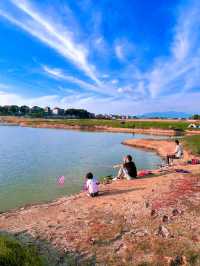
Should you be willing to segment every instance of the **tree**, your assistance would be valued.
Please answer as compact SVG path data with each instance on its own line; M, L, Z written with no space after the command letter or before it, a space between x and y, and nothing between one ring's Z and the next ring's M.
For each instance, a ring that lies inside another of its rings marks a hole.
M192 119L199 120L200 119L200 115L196 114L195 113L192 117Z
M42 117L43 117L45 113L43 108L36 106L35 106L31 108L31 111L30 116L33 117L37 117L35 118L39 117L37 118Z
M2 106L0 106L0 115L5 115L5 108Z
M92 118L93 116L94 115L90 113L86 110L82 109L76 109L73 108L65 110L65 115L68 116L75 116L77 118Z
M9 109L9 114L12 115L19 115L19 107L16 105L13 105L9 106L9 107L8 111Z
M25 116L25 115L29 114L30 110L30 108L28 106L24 105L20 107L20 111L21 115Z

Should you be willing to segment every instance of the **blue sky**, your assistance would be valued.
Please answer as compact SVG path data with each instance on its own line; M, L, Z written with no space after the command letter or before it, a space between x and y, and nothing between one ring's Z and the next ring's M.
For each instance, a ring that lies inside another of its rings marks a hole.
M85 108L92 112L99 113L138 114L156 111L182 111L190 113L200 112L199 102L200 96L200 1L196 0L140 0L103 0L99 1L89 0L42 0L0 0L0 105L8 104L50 106Z

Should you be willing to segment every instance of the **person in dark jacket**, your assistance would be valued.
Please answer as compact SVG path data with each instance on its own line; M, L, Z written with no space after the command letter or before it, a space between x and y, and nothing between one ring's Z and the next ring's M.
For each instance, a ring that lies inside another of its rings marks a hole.
M124 179L124 178L128 180L130 180L137 177L137 169L135 164L132 160L132 156L131 155L127 155L125 158L123 165L120 167L117 177L116 176L115 180L118 179Z

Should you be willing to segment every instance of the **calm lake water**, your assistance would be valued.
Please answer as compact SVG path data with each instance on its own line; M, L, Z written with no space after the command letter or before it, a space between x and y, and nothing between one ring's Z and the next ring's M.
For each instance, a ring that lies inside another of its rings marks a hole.
M91 171L97 176L103 176L116 174L112 167L115 164L121 162L122 157L130 153L134 158L138 169L153 168L160 162L160 158L155 153L143 151L122 145L121 143L124 139L131 138L150 138L151 136L135 134L92 132L86 132L65 130L47 129L39 129L10 126L0 126L0 210L2 211L21 206L25 204L41 202L54 199L60 196L72 194L81 190L83 182L83 177L86 172ZM62 188L57 185L57 177L61 175L65 176L65 184Z

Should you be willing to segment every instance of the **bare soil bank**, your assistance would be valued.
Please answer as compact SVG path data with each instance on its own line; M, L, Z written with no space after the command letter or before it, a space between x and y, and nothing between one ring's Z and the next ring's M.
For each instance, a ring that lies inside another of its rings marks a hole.
M182 121L172 120L166 119L168 120L154 119L139 119L127 120L127 122L136 122L136 127L131 126L129 127L121 127L115 125L115 120L113 126L109 121L108 125L98 125L99 124L97 119L97 125L93 124L91 125L85 125L77 120L72 126L69 119L69 124L68 124L59 119L55 123L55 119L44 119L32 118L17 117L9 116L0 116L0 123L4 123L7 125L17 125L26 127L47 128L67 129L78 130L94 131L115 132L130 133L147 134L158 135L173 136L187 134L187 135L200 134L200 130L187 130L183 131L177 130L170 128L161 128L157 123L167 123L171 122L172 124L168 126L172 126L175 128L180 124L184 123ZM145 127L138 125L138 121L139 122L153 123L151 127ZM189 119L187 122L191 122Z
M121 128L115 128L104 126L85 126L73 125L75 126L53 124L49 125L50 124L43 124L35 125L32 127L39 128L47 128L66 129L78 130L95 131L111 132L122 133L130 133L147 134L158 135L175 136L176 134L177 133L173 130L169 130L153 129L155 128L149 129L139 129ZM21 123L18 125L23 126L29 126L29 125L25 123Z
M6 125L18 125L24 127L45 128L65 129L76 130L97 131L109 132L128 133L145 134L158 135L173 136L177 135L177 131L170 129L163 129L151 128L147 129L137 128L117 128L106 126L101 126L95 125L91 126L81 125L68 125L60 123L47 123L38 121L38 119L28 119L13 117L0 117L0 123L2 123ZM37 121L37 123L31 123L32 120L33 122Z
M169 261L176 260L177 256L187 264L176 264L179 265L200 265L200 236L200 166L185 165L182 161L177 161L174 166L162 171L158 170L154 172L155 176L127 181L123 180L101 185L101 196L92 199L82 193L69 197L64 197L50 203L26 207L5 213L0 215L0 230L14 234L26 243L36 243L41 253L47 255L49 259L49 265L84 265L84 262L89 260L91 264L86 265L171 265ZM173 143L168 141L144 140L126 140L124 144L155 150L162 156L174 149ZM191 172L186 174L176 172L180 167ZM191 158L191 154L187 153L185 159Z

